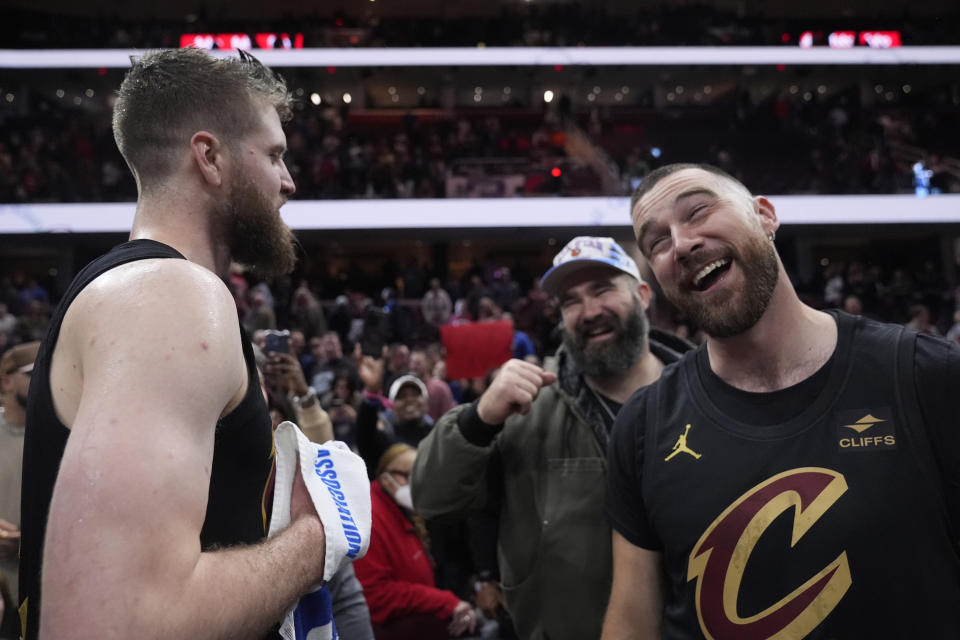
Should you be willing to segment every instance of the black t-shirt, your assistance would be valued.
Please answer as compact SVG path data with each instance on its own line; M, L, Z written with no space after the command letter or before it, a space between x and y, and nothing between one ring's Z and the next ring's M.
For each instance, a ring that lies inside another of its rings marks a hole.
M960 377L960 346L928 335L900 339L899 328L836 313L840 337L835 354L817 373L793 387L768 394L743 392L724 383L709 368L705 346L665 371L660 381L634 395L619 414L608 455L607 512L614 528L634 545L660 552L666 576L663 638L683 638L725 638L764 638L786 629L785 638L847 638L960 637L960 566L956 552L956 524L960 519L960 428L960 396L954 389ZM814 598L803 606L797 594ZM787 624L791 605L797 617Z
M760 427L779 424L786 421L792 416L798 415L817 397L821 394L827 383L831 366L835 360L833 356L816 372L803 381L784 389L766 393L749 392L731 386L714 373L710 366L708 352L704 346L696 350L696 370L702 383L713 401L722 412L728 415L736 415L740 421Z
M601 406L601 416L608 433L612 430L614 424L617 416L622 408L623 404L616 401L603 394L591 389L592 392L596 397Z

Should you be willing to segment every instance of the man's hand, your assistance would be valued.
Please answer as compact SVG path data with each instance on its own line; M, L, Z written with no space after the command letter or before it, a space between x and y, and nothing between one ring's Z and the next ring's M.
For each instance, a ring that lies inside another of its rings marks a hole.
M346 404L338 406L332 406L328 412L332 420L337 421L351 421L355 422L357 419L357 411L349 404Z
M456 607L452 615L450 624L448 626L448 631L450 635L455 637L463 634L468 631L472 634L475 631L477 619L472 606L469 602L464 601L460 601Z
M317 512L302 476L300 473L295 473L294 476L290 507L290 522L294 522L303 517L313 518L319 520Z
M354 357L357 369L357 373L364 385L365 391L372 394L377 394L382 391L384 374L384 362L383 358L374 358L363 354L359 342L354 349Z
M15 560L18 556L21 532L17 526L3 519L0 519L0 558L7 560Z
M277 390L290 391L297 396L303 396L307 394L309 389L299 363L295 357L288 353L270 353L264 372L269 380L276 381Z
M499 619L500 609L505 606L501 589L498 583L493 580L488 580L479 583L479 588L476 595L476 601L477 605L483 612L485 617L492 620Z
M477 407L478 415L483 422L492 425L502 425L510 415L517 413L524 414L528 413L541 388L556 381L556 375L528 362L512 359L503 366L491 385L481 397Z

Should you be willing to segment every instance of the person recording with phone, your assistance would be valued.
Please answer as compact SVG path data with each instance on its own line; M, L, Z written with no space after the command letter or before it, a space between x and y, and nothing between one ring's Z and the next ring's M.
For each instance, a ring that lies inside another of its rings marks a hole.
M334 438L330 422L315 395L306 384L299 366L292 366L293 354L283 353L287 331L266 331L262 341L266 348L273 349L266 354L261 350L257 355L257 365L260 371L262 388L270 413L273 430L286 420L296 422L311 441L322 444ZM344 563L328 584L332 601L332 610L336 628L340 636L358 640L374 640L370 617L362 587L355 575L352 563ZM272 493L267 507L272 511ZM299 396L294 395L305 388L306 392Z
M265 362L263 368L264 379L268 394L268 401L272 416L278 408L277 418L290 419L297 423L306 436L313 442L324 443L334 438L332 424L329 416L321 406L315 390L307 384L298 360L290 352L288 331L267 331L265 337ZM286 415L292 407L293 416ZM278 423L274 417L274 428Z
M346 443L352 448L356 449L356 433L357 409L362 401L362 397L358 391L353 377L345 373L341 373L334 378L331 390L321 397L321 405L328 414L332 423L335 439Z

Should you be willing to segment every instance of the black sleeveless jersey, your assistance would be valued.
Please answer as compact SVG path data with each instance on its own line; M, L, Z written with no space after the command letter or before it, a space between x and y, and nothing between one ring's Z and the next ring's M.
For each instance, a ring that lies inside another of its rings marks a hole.
M76 296L93 280L114 267L138 260L160 258L184 259L183 255L166 245L150 240L135 240L118 246L89 264L77 275L53 314L47 334L38 353L30 385L25 440L21 518L22 534L20 568L21 619L25 625L23 638L37 638L41 592L41 563L49 507L60 463L70 432L59 420L54 409L49 380L51 360L65 314ZM266 536L266 519L263 498L272 466L273 442L269 414L262 395L252 345L240 327L248 378L247 392L238 407L217 423L207 509L200 538L203 549L258 542Z
M913 376L924 366L915 336L898 327L837 313L838 346L819 377L818 390L795 412L774 425L745 422L746 409L733 416L721 410L700 362L709 362L705 354L689 354L663 374L661 380L634 396L621 413L614 431L609 464L608 514L615 529L634 545L660 551L666 576L662 633L665 639L742 640L960 638L960 575L954 527L955 480L944 481L955 470L958 451L938 452L931 430L955 431L956 415L942 415L932 428L925 422ZM742 394L760 403L772 394ZM943 469L942 452L953 462L949 470Z

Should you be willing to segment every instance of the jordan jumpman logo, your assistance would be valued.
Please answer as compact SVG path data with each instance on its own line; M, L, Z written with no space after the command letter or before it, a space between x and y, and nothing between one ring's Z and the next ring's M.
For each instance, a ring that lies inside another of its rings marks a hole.
M691 425L687 423L684 433L680 435L677 441L672 448L672 453L665 458L666 462L680 453L688 453L696 459L701 459L701 454L695 452L687 446L687 438Z

